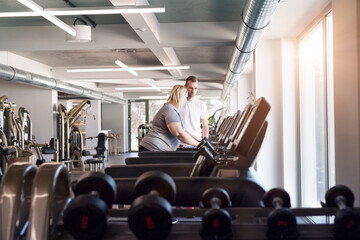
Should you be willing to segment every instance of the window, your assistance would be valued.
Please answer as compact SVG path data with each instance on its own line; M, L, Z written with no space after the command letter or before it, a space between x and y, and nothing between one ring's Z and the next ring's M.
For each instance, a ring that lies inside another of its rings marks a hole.
M300 40L298 45L299 51L299 88L300 134L301 196L301 205L304 207L318 207L324 198L326 190L329 188L329 184L333 183L334 175L332 146L333 136L333 120L332 81L332 44L330 40L332 37L332 32L328 30L332 23L332 19L331 15L327 15L317 24Z
M151 123L155 115L158 111L164 104L167 100L138 100L134 101L129 101L129 127L130 125L128 136L129 134L129 147L130 151L138 151L139 144L142 138L141 138L139 130L139 126L145 124Z

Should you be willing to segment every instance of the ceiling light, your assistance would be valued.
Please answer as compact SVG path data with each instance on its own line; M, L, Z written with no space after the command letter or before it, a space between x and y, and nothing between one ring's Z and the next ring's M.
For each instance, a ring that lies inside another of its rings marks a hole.
M43 16L39 13L33 12L0 12L0 17L26 17L39 16Z
M115 63L116 64L121 67L125 70L129 72L135 76L138 76L138 73L131 69L125 64L120 61L121 60L116 60Z
M55 16L47 15L43 15L43 17L57 26L72 36L76 36L76 32L75 29L65 23L56 17Z
M190 69L190 66L180 65L176 66L160 66L140 67L129 67L129 69L136 71L142 71L161 70L180 69ZM128 71L122 68L69 68L68 67L67 72L104 72L123 71Z
M17 1L21 3L35 12L40 13L42 16L43 8L41 6L34 2L30 0L19 0Z
M139 99L167 99L169 95L165 95L163 96L139 96Z
M161 92L161 89L156 86L155 85L150 83L149 85L153 88L159 92Z
M141 71L156 70L165 70L182 69L190 69L190 66L186 66L182 65L183 66L158 66L142 67L138 67L130 68L137 71Z
M115 90L155 90L151 87L125 87L123 88L115 88Z
M35 12L0 12L0 17L23 17L38 16L42 16L43 14L56 16L54 15L62 16L69 15L67 16L74 15L96 15L100 14L104 15L109 14L116 14L149 13L160 13L165 12L165 7L157 8L146 6L124 7L104 7L96 8L92 7L82 8L79 7L75 8L49 8L45 9L33 2L28 1L30 0L17 0L20 2L34 11ZM39 10L39 6L41 8L41 12L39 11L36 11L32 8L36 8Z
M154 88L152 87L123 87L125 88L118 87L120 88L115 88L115 90L154 90ZM156 87L162 90L165 89L172 89L172 87Z
M71 27L56 17L48 14L44 12L42 7L31 0L17 0L21 3L29 8L35 12L40 14L46 19L62 29L68 33L73 36L76 36L76 32L74 28Z
M165 8L164 7L160 8L155 8L147 6L136 6L134 7L95 7L97 8L91 7L84 8L78 7L74 8L54 9L45 9L45 12L52 15L59 15L57 16L64 15L94 15L115 14L123 14L144 13L161 13L165 12Z
M125 69L121 68L91 68L85 69L86 68L74 69L69 68L71 69L67 69L67 72L107 72L122 71L126 71Z

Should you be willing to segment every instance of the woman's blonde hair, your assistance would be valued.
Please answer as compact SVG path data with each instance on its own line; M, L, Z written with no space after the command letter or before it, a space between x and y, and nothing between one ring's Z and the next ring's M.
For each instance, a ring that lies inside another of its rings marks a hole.
M187 92L186 88L182 85L176 85L171 89L170 94L167 100L167 102L173 105L177 108L180 108L181 101L187 96Z

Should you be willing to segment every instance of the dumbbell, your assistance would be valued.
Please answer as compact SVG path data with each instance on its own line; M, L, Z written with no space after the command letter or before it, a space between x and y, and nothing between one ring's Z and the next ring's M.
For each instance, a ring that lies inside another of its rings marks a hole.
M280 188L274 188L269 191L265 193L261 203L267 208L276 208L272 211L271 211L267 219L267 230L266 235L268 239L296 239L298 236L297 224L295 215L289 208L291 207L290 198L289 194L284 190Z
M131 205L128 216L128 224L133 233L135 234L138 239L146 239L157 240L166 239L171 229L173 221L171 203L175 200L176 188L174 180L167 174L160 171L149 171L140 176L135 183L133 192L135 199Z
M202 200L200 203L200 207L211 208L205 212L202 218L202 228L200 234L203 240L217 239L232 239L233 235L231 224L232 219L229 212L222 208L230 207L231 203L230 198L226 190L219 188L210 188L205 191L202 196Z
M37 170L37 168L31 164L27 163L14 163L9 166L1 182L0 189L0 239L20 239L25 238L23 229L27 230L28 221L31 205L32 186Z
M101 239L105 232L107 227L108 213L108 209L112 209L111 208L116 196L116 192L117 188L114 179L107 175L101 172L90 172L80 177L75 185L73 185L73 190L76 197L69 203L64 212L63 219L65 229L76 239Z
M335 238L340 239L360 239L360 215L354 211L353 207L354 199L354 195L351 190L347 187L343 185L338 185L331 188L326 192L325 199L326 203L326 207L338 207L339 209L335 215L334 226L335 226L334 233Z

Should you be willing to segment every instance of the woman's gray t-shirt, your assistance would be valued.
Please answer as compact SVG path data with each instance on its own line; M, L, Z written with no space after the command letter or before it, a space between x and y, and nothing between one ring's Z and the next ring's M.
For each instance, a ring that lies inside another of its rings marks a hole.
M179 122L183 128L180 115L177 109L171 104L165 103L156 114L154 118L152 123L152 127L148 134L144 137L140 143L140 145L151 151L173 151L177 149L179 145L179 140L173 135L171 133L167 127L167 125L173 122Z

